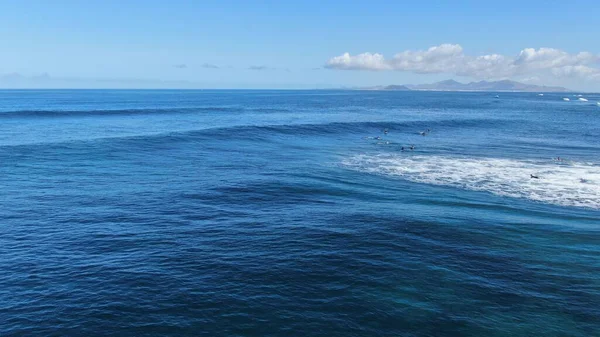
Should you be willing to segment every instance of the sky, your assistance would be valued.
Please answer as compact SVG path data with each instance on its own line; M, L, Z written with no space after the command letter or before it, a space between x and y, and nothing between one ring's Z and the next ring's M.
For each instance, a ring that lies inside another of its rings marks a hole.
M299 1L123 0L55 1L0 0L0 88L24 87L109 88L329 88L428 83L451 78L462 81L511 79L533 84L559 85L578 90L600 92L600 1L507 0L503 1L321 1L309 0Z

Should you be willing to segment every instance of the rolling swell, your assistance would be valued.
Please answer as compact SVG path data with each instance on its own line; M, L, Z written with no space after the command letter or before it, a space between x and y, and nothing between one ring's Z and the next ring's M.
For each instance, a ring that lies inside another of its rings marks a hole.
M428 128L440 130L446 130L456 128L492 128L491 124L479 119L473 119L459 120L453 119L432 121L424 120L405 122L337 122L314 124L284 124L262 125L240 125L220 127L207 127L199 129L169 132L161 132L141 135L105 136L92 139L77 139L57 142L45 141L39 143L11 145L0 145L0 149L4 147L28 147L45 146L49 144L54 144L58 146L63 146L68 143L107 142L148 143L180 142L190 140L211 139L224 141L247 140L253 140L264 141L266 136L273 135L316 136L325 136L351 134L362 136L380 135L383 129L388 129L395 134L418 134L418 131ZM517 123L512 121L498 120L493 125Z
M279 109L271 108L246 108L238 106L205 106L201 107L186 107L176 108L172 107L166 108L139 108L127 109L69 110L24 110L0 112L0 118L14 119L19 118L56 118L79 117L98 117L121 116L140 116L149 115L172 114L216 113L231 113L254 112L289 112L289 110L283 108Z
M327 134L341 134L345 133L362 134L367 132L381 134L382 130L387 129L394 133L406 133L415 134L424 129L431 128L431 129L438 128L450 129L455 128L484 128L488 126L489 120L477 119L449 119L445 120L420 120L400 122L391 121L371 122L338 122L318 124L277 125L269 126L255 126L248 128L249 132L258 129L262 129L270 132L282 134L318 135ZM496 123L504 124L513 122L503 120L497 120Z

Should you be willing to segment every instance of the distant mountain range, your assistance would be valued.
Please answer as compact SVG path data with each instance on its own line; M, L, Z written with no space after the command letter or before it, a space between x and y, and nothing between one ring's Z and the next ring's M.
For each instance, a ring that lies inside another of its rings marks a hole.
M509 80L491 81L484 81L465 83L458 82L454 80L446 80L430 84L410 85L397 85L379 86L367 88L361 88L368 90L410 91L411 90L434 91L477 91L508 92L568 92L572 91L563 87L544 86L532 85Z

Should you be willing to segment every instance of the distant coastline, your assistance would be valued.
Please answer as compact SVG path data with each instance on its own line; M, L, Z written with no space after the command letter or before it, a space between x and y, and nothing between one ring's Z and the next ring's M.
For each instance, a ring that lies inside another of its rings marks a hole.
M476 92L528 92L549 93L554 92L558 93L567 92L577 92L566 88L555 86L543 86L527 84L519 82L507 80L495 81L481 81L477 82L463 83L453 80L446 80L430 84L410 85L393 85L356 88L355 90L407 91L421 91Z

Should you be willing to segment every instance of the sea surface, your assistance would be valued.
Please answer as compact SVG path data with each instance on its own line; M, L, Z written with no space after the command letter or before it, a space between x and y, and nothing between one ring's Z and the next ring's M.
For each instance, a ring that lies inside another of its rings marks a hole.
M0 336L489 336L600 336L600 114L600 95L584 94L588 102L579 101L576 94L342 91L266 91L0 90Z

